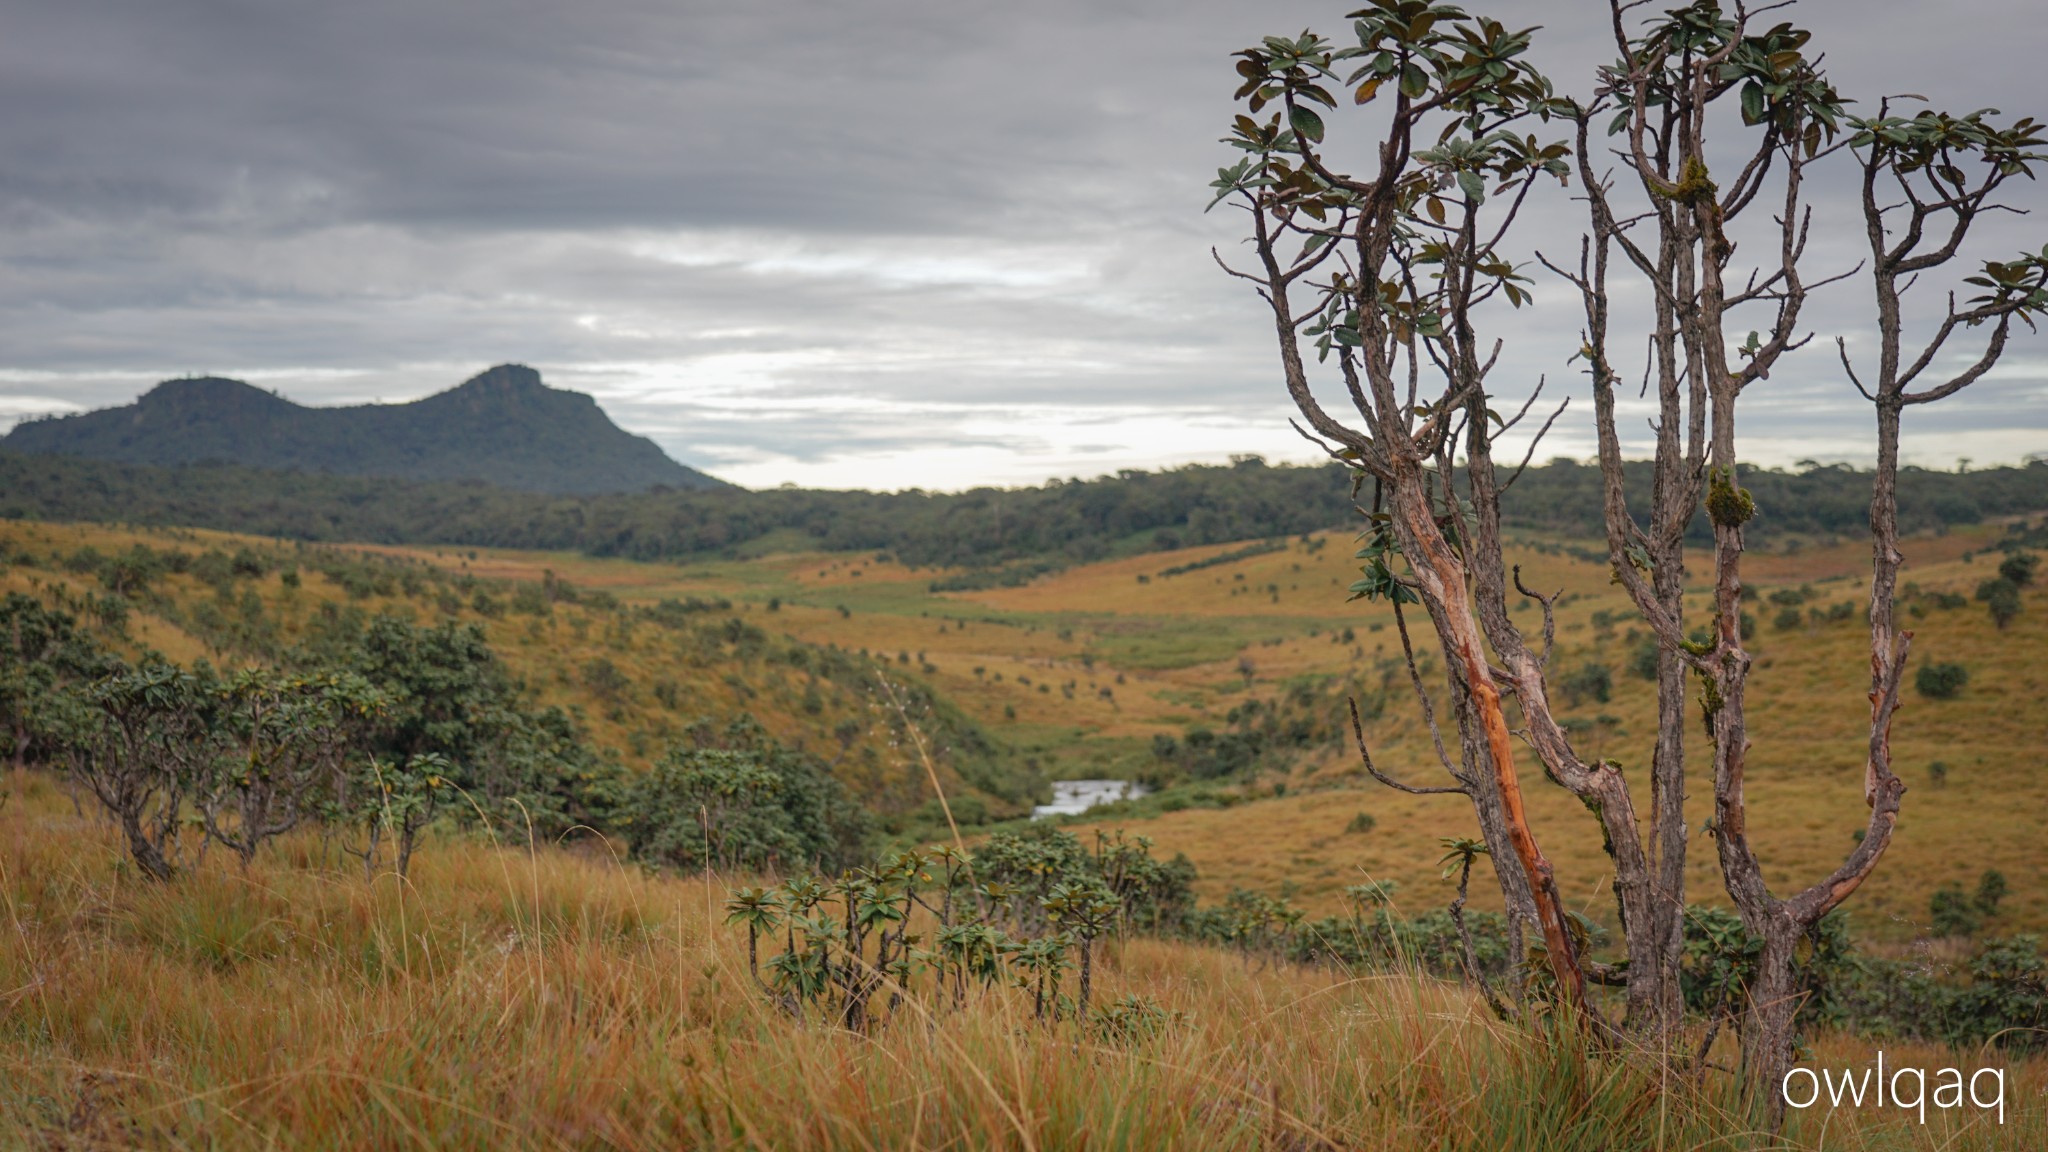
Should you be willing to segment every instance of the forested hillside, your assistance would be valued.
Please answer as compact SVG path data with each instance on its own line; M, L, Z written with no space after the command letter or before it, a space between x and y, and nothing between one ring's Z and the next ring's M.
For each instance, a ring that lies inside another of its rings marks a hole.
M578 496L534 494L485 485L263 471L213 463L160 468L0 452L0 517L206 527L295 539L563 550L647 560L785 549L880 550L910 564L988 569L997 582L1022 579L1053 567L1110 556L1300 533L1343 525L1355 518L1348 474L1337 466L1271 466L1251 456L1229 465L1199 465L1010 489L983 488L957 493L731 489ZM1761 511L1748 529L1753 543L1861 535L1869 497L1869 475L1842 465L1796 471L1755 470L1743 476ZM1960 473L1907 469L1900 476L1902 529L1911 533L2048 508L2048 464ZM1510 491L1505 512L1512 527L1593 538L1602 532L1598 469L1567 460L1530 468ZM1649 464L1633 468L1632 490L1648 493Z
M677 463L649 439L620 430L587 394L546 387L537 370L505 363L446 391L410 403L309 408L241 381L211 377L168 380L127 406L18 424L0 444L21 453L78 457L115 463L173 466L209 461L261 468L434 481L479 480L528 493L593 493L644 491L650 488L718 488L722 482Z

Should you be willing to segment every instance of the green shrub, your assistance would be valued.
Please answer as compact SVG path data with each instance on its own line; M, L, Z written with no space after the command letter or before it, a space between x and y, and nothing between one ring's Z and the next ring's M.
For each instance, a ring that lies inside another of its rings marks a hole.
M1989 917L1995 915L1998 905L2008 890L2008 883L2002 873L1995 869L1987 869L1981 875L1973 900L1975 907L1982 915Z
M1998 578L1984 581L1976 588L1975 599L1986 603L1995 625L2003 631L2020 613L2021 603L2018 584L2004 575Z
M1596 661L1588 661L1567 674L1559 683L1570 704L1576 705L1589 698L1600 703L1610 702L1612 686L1612 672L1606 664Z
M1932 699L1950 699L1959 695L1968 682L1968 670L1963 665L1955 663L1931 662L1920 665L1915 677L1915 688L1922 696Z
M694 732L695 746L678 745L648 771L624 784L622 803L627 841L636 858L689 871L707 867L756 870L816 867L830 872L863 860L870 833L869 818L818 759L780 746L756 723L744 716L717 735L700 729Z
M1957 885L1949 884L1936 891L1930 899L1931 928L1937 936L1972 936L1981 925L1982 915L1976 903Z
M1640 679L1653 681L1657 678L1659 665L1659 646L1653 637L1639 642L1631 652L1629 668L1631 674Z
M595 658L582 665L581 674L582 682L598 699L608 704L616 704L624 699L631 686L631 680L608 659Z
M2009 581L2017 587L2025 587L2031 583L2040 559L2034 553L2016 552L2007 556L1999 565L1998 572L2001 578Z
M1362 834L1371 832L1377 825L1376 818L1369 813L1361 811L1355 814L1351 820L1346 824L1345 832L1349 834Z

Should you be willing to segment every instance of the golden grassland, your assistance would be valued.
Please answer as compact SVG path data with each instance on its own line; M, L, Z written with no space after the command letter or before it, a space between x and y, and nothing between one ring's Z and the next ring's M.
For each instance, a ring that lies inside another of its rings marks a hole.
M77 815L49 777L16 771L0 784L0 1080L0 1149L676 1149L1084 1149L1691 1150L1771 1147L1990 1150L2048 1146L2047 1067L1998 1055L1886 1043L1890 1065L2007 1067L2006 1122L1974 1109L1915 1115L1874 1108L1795 1112L1783 1143L1758 1136L1722 1072L1693 1087L1634 1053L1594 1054L1497 1025L1462 991L1418 978L1269 965L1221 950L1138 939L1104 945L1097 995L1145 994L1179 1016L1150 1038L1112 1040L1069 1021L1039 1025L1023 999L1002 991L957 1010L913 995L865 1035L780 1010L751 985L743 932L722 926L723 880L645 875L602 854L473 837L436 839L421 851L408 882L329 864L315 835L289 837L244 874L221 853L165 886L139 881L100 822ZM1866 1067L1876 1053L1867 1041L1822 1035L1810 1055L1829 1067Z
M1055 776L1125 775L1147 766L1151 737L1221 724L1231 708L1302 682L1352 678L1387 692L1388 710L1369 730L1383 768L1421 783L1443 782L1399 658L1400 641L1386 607L1345 601L1355 562L1346 536L1331 532L1237 561L1167 577L1162 570L1238 550L1224 545L1083 564L1015 588L935 594L935 573L873 555L801 553L672 564L498 550L377 547L373 550L480 576L537 582L546 572L635 604L686 596L730 598L734 615L777 634L881 655L1017 745ZM2034 656L2048 638L2048 598L2029 588L2025 612L2001 633L1980 604L1913 615L1914 659L1961 661L1972 677L1959 699L1926 701L1910 690L1893 732L1894 758L1910 788L1892 852L1850 906L1858 935L1901 942L1920 936L1932 892L1996 867L2014 887L1988 932L2048 929L2048 842L2038 832L2048 809L2048 674ZM1867 581L1867 548L1850 542L1751 555L1745 572L1761 591L1808 585L1818 606L1857 602L1859 615L1779 630L1760 601L1750 702L1752 834L1780 891L1815 881L1841 860L1861 824L1869 654L1858 598ZM1439 837L1471 834L1471 814L1459 797L1408 797L1370 784L1348 750L1324 747L1242 789L1244 802L1225 809L1194 808L1132 823L1167 853L1183 851L1199 866L1206 899L1243 887L1288 892L1313 913L1339 910L1343 887L1370 878L1400 882L1397 902L1412 913L1449 899L1434 867ZM651 760L688 716L751 709L777 731L833 752L830 728L848 716L872 730L871 703L840 696L807 713L800 684L767 670L699 667L649 628L620 635L583 610L562 606L547 620L454 615L481 623L507 661L546 700L575 708L597 741L631 764ZM1592 546L1529 538L1510 550L1530 587L1561 593L1555 670L1601 661L1613 670L1612 699L1566 707L1566 715L1586 725L1585 750L1646 772L1654 715L1653 685L1629 675L1629 613ZM1541 780L1533 761L1524 765L1536 829L1570 898L1599 920L1612 917L1598 827L1571 797ZM1908 540L1905 578L1926 590L1968 593L1996 567L1996 525ZM29 549L120 548L133 538L163 546L162 536L107 527L2 524L0 534ZM841 768L865 794L919 795L923 771L877 740L882 756ZM203 648L168 623L139 617L137 638L185 660ZM578 675L597 658L613 661L632 683L623 700L602 700ZM1710 837L1693 837L1693 896L1711 901L1719 892ZM310 579L296 608L272 575L264 593L287 618L340 591ZM1702 772L1692 787L1696 832L1709 815L1710 779ZM649 694L659 681L682 685L684 705L667 709ZM1513 614L1533 634L1541 613L1524 601ZM1377 819L1371 833L1343 831L1361 810ZM220 533L179 533L194 542L236 543ZM1492 885L1479 882L1474 904L1485 906ZM1929 773L1935 760L1948 767L1942 786ZM9 569L8 588L30 577Z

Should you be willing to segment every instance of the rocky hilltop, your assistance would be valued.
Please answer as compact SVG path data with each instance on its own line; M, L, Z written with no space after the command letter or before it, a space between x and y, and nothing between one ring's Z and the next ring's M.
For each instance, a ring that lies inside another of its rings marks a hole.
M212 461L262 468L427 480L478 480L511 490L571 494L727 487L723 482L676 462L649 439L620 430L589 395L548 387L531 367L505 363L448 390L410 403L321 408L303 406L241 381L212 377L166 380L128 406L21 423L0 441L0 449L162 466Z

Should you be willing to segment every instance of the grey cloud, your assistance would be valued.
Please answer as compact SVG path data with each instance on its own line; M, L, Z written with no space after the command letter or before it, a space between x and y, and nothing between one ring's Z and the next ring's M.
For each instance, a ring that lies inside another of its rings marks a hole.
M11 1L1 54L0 249L0 415L124 402L156 379L190 369L248 375L307 403L409 398L446 387L488 363L515 358L599 397L617 417L691 463L742 468L750 481L856 482L872 462L930 458L936 487L1224 454L1233 424L1253 450L1306 458L1283 419L1267 325L1250 295L1213 268L1208 247L1232 253L1234 219L1200 212L1230 109L1228 53L1267 32L1341 28L1342 5L1200 3L760 2L370 0L346 5ZM1977 0L1933 17L1923 5L1832 0L1795 10L1820 35L1844 88L1858 95L1910 86L1951 105L2030 108L2035 61L2048 57L2048 20L2016 0ZM1818 297L1807 317L1820 338L1756 393L1751 429L1770 453L1854 455L1869 422L1833 363L1831 336L1864 332L1868 301L1848 285ZM1967 400L1923 421L1931 451L2014 456L2041 433L2041 351L2033 345ZM1537 307L1499 317L1508 390L1584 391L1566 358L1577 345L1574 301L1540 275ZM1537 52L1574 91L1607 56L1597 3L1527 0L1491 6L1508 22L1546 25ZM1860 256L1845 184L1827 179L1814 255L1842 268ZM1574 205L1560 192L1532 205L1528 245L1558 256L1575 246ZM1555 450L1583 455L1590 439L1578 414L1559 422ZM1998 240L2028 237L2031 221L2010 221Z

